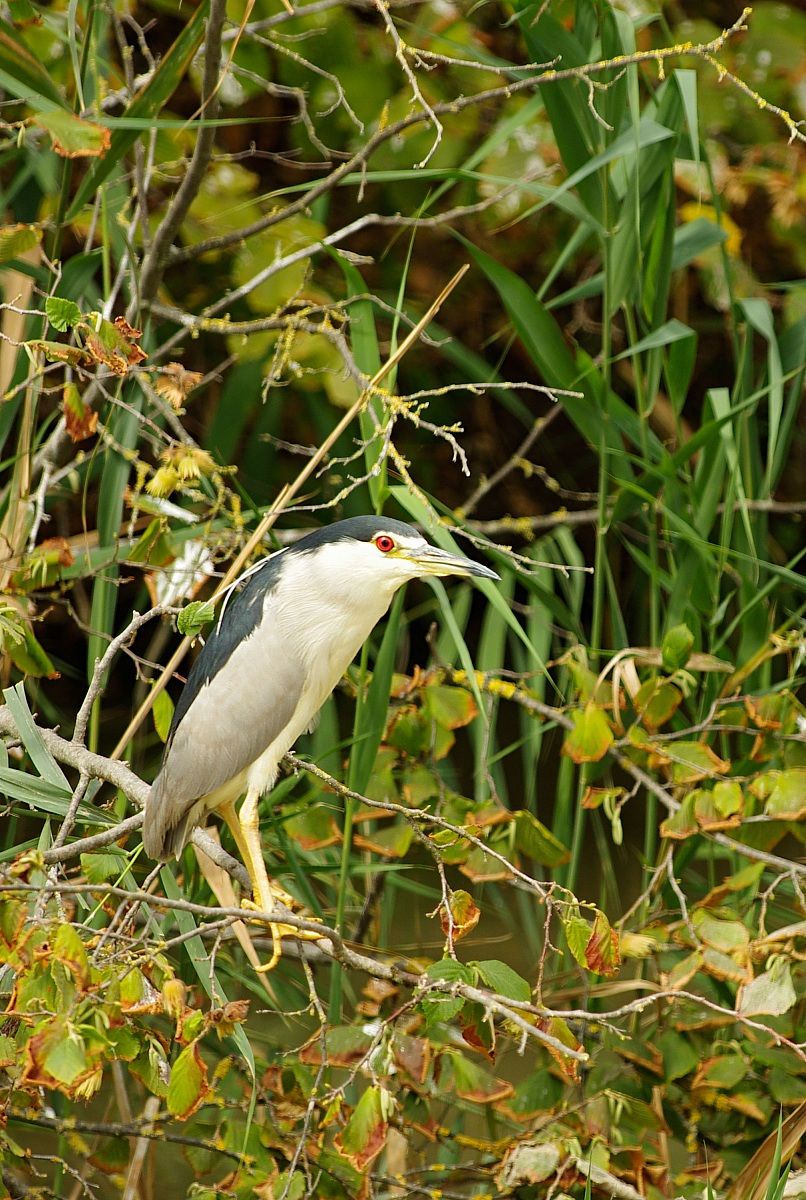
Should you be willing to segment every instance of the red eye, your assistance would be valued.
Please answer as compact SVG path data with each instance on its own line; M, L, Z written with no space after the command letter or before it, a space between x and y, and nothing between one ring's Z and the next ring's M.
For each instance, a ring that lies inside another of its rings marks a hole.
M394 549L395 544L393 539L390 535L382 534L375 538L375 546L383 553L387 553Z

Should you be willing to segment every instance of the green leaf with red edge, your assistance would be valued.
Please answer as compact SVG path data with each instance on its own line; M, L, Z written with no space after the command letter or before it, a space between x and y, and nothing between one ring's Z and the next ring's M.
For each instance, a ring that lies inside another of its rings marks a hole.
M543 1069L528 1072L526 1077L516 1084L514 1094L511 1098L505 1098L495 1106L506 1118L519 1122L527 1122L544 1115L562 1101L565 1084L547 1069Z
M21 624L22 640L16 643L7 638L5 649L9 657L16 667L26 675L38 678L59 679L60 675L55 666L35 636L27 620L23 620Z
M703 943L720 953L731 957L743 967L749 962L750 934L746 926L738 920L723 919L703 908L697 908L692 914L692 923L697 934Z
M404 857L410 848L413 836L413 830L410 824L401 818L384 828L370 828L366 833L353 832L353 840L355 845L389 859L398 859Z
M378 1085L371 1085L365 1090L344 1128L335 1138L335 1148L359 1171L365 1171L384 1148L388 1131L388 1117L392 1108L391 1095Z
M564 1019L557 1017L539 1019L536 1024L542 1031L569 1048L576 1051L581 1051L585 1048L576 1038ZM580 1064L579 1060L567 1056L553 1046L547 1046L546 1048L559 1067L566 1079L572 1082L578 1082Z
M661 750L657 745L652 748L667 760L667 768L674 784L689 784L727 772L730 768L731 763L718 757L707 743L696 741L675 741L664 745Z
M446 938L450 935L454 941L459 941L472 931L476 926L480 918L480 910L468 892L461 888L451 892L448 901L448 909L444 903L440 906L439 913L442 930Z
M166 1100L168 1111L180 1120L186 1120L201 1107L211 1090L208 1081L207 1067L200 1052L197 1040L182 1050L172 1065Z
M328 1030L327 1043L327 1061L329 1066L349 1069L353 1068L366 1057L372 1043L372 1036L359 1026L337 1026ZM306 1065L319 1066L322 1061L322 1045L318 1032L301 1050L298 1057Z
M338 843L341 839L341 833L334 819L332 810L324 804L312 804L297 815L288 819L283 825L288 836L306 851L319 850Z
M678 810L663 820L660 827L661 837L677 840L683 840L701 831L695 815L695 806L696 798L693 792L685 797Z
M474 846L459 867L461 873L475 883L486 882L493 882L512 878L512 873L501 861L498 857L494 857L478 846ZM507 854L509 848L505 840L499 838L491 840L491 844L500 853Z
M104 156L110 147L111 135L108 127L93 121L86 120L66 111L55 110L37 113L33 119L33 123L45 129L50 136L53 149L57 155L70 159L85 157L99 158Z
M613 804L618 802L622 796L626 795L626 789L620 786L604 787L597 787L589 785L586 789L581 802L583 809L597 809L607 801Z
M442 1074L441 1081L447 1089L451 1087L459 1097L468 1101L481 1104L488 1104L500 1101L512 1095L514 1090L510 1083L495 1077L477 1062L472 1061L454 1051L443 1055L443 1062L447 1068Z
M736 814L741 815L744 809L744 797L741 786L737 780L718 780L712 790L713 800L718 813L726 818Z
M588 969L600 975L611 976L617 974L621 963L618 935L612 928L604 913L597 909L588 943L585 948L585 961Z
M741 789L736 781L720 781L730 789L716 795L716 789L707 790L698 788L689 793L694 805L694 815L699 826L705 830L722 830L738 826L741 821L740 810L742 802ZM718 799L727 808L733 811L722 811ZM739 793L737 806L735 792Z
M635 705L640 714L644 726L653 732L668 722L677 710L683 699L683 693L672 683L653 680L643 685L635 697Z
M554 834L528 810L523 809L514 814L515 838L515 845L518 851L541 865L553 868L569 861L571 856L569 850Z
M573 710L570 715L574 727L564 740L562 751L576 763L600 761L614 742L613 733L603 709L591 701L583 709Z
M775 773L772 789L767 797L764 809L765 814L780 820L800 821L806 816L806 768L792 768Z

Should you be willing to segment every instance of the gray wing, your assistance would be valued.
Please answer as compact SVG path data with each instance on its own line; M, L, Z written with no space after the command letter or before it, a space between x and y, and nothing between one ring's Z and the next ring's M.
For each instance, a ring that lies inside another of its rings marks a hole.
M185 686L192 696L188 704L183 693L162 764L147 803L143 831L143 845L150 858L164 859L180 851L201 811L198 802L237 776L266 750L291 720L300 698L303 676L302 665L278 630L256 623L250 634L238 642L211 678L207 668L216 650L214 636L207 642Z

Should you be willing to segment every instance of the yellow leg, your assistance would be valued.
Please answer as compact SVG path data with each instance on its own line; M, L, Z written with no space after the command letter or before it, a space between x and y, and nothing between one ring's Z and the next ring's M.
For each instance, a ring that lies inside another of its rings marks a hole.
M249 789L239 814L231 801L219 806L218 811L231 830L240 854L252 882L253 901L242 901L243 906L270 912L279 904L291 909L296 902L282 887L268 878L261 846L258 817L259 793ZM306 940L316 940L318 935L297 929L284 923L269 923L273 944L272 955L268 963L257 968L261 973L273 969L281 955L281 940L283 936L292 936Z

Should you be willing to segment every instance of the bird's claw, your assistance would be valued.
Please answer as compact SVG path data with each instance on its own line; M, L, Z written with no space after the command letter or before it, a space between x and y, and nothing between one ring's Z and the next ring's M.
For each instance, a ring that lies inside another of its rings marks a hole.
M272 955L268 963L259 965L254 969L259 973L267 973L275 967L281 956L282 950L281 941L283 937L291 937L304 941L314 941L323 939L326 935L317 931L300 929L281 921L273 922L261 917L258 922L269 926L271 933L273 946ZM275 907L275 903L264 906L248 898L242 898L240 907L246 910L256 912L263 912L270 911ZM276 902L282 896L283 907L290 908L294 902L292 897L278 888L276 892L272 892L272 900ZM318 918L307 916L306 920L317 921Z

